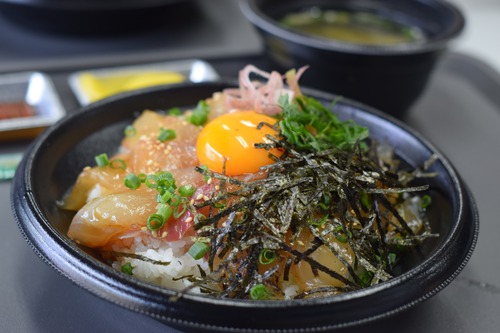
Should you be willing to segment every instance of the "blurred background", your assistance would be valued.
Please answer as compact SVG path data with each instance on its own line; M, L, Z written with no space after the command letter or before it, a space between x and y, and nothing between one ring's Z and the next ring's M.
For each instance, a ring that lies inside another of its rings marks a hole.
M461 8L466 16L467 24L463 34L455 44L454 49L461 52L475 56L494 66L498 70L500 70L500 44L497 40L496 36L496 32L500 24L500 1L496 0L450 0L450 2L455 4Z

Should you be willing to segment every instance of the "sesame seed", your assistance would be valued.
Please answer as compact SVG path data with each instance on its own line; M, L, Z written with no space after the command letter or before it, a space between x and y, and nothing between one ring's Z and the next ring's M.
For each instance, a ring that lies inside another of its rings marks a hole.
M201 194L197 194L199 195L196 197L196 200L200 200L204 197L203 194L199 193Z
M193 219L190 215L190 217L186 218L186 222L189 223L193 221Z
M208 197L208 196L204 195L203 197L204 201L207 201L211 199Z
M165 238L167 235L167 231L164 231L161 236L163 238Z

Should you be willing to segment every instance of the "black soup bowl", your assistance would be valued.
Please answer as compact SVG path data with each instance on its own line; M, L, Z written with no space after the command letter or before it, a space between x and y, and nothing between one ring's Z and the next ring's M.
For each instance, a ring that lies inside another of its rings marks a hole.
M304 85L352 98L374 107L401 119L424 90L435 65L449 45L451 41L461 33L466 22L459 9L445 1L435 0L276 0L240 0L240 6L243 13L256 29L262 37L266 52L274 67L284 70L309 65L311 66L301 80ZM394 23L420 30L423 39L408 42L370 45L365 43L322 37L283 24L283 20L289 13L310 13L315 19L327 11L335 11L345 13L359 13L371 15L371 19L380 18L380 24Z
M343 98L334 107L340 119L352 119L362 125L369 127L372 137L393 146L397 155L412 167L420 166L435 153L438 159L429 170L439 174L429 180L435 202L429 211L433 231L439 233L439 237L431 239L411 255L405 256L401 270L393 279L368 288L331 297L278 301L225 299L189 294L174 300L175 291L143 282L115 270L80 247L66 236L72 216L58 208L57 203L73 185L80 171L87 165L94 165L94 156L105 152L111 155L117 151L126 126L144 109L163 110L173 107L194 107L198 101L233 85L223 82L156 87L123 94L87 106L70 114L48 129L35 140L18 168L12 187L12 205L17 222L26 240L43 260L77 285L103 299L126 308L152 317L170 326L186 330L250 332L303 332L320 331L356 325L398 313L435 295L453 280L464 267L471 255L477 239L479 223L477 209L471 194L449 161L430 143L398 120L362 104ZM337 96L312 90L304 90L308 94L328 104Z

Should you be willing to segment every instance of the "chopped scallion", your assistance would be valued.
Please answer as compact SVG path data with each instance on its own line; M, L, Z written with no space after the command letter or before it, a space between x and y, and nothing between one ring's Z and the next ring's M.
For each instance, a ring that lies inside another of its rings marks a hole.
M421 201L420 204L421 208L426 208L431 204L432 200L432 198L430 197L431 196L426 194L421 197Z
M204 179L207 183L211 178L209 174L209 169L207 165L203 165L199 167L201 169L203 176Z
M192 111L191 115L187 118L188 121L193 124L199 126L203 125L207 122L208 118L209 108L208 104L204 101L203 100L198 103L196 108Z
M141 179L136 175L132 173L131 173L127 175L124 180L124 185L128 188L134 190L140 187L141 183Z
M130 262L127 262L121 266L121 272L122 272L128 275L133 275L133 270L134 268Z
M172 129L168 129L160 128L160 132L158 136L158 140L162 142L164 142L172 140L176 138L176 134L174 130Z
M102 167L109 165L110 162L109 161L108 155L105 153L103 153L96 156L95 155L95 159L97 166Z
M323 225L328 219L328 215L324 215L323 217L318 219L318 218L311 217L309 220L309 223L314 226L318 227Z
M158 186L157 182L157 178L156 175L155 175L149 174L151 175L147 175L145 180L144 182L147 187L152 189L156 189Z
M178 191L181 196L185 197L189 197L195 193L196 189L193 185L183 185L179 187Z
M164 221L168 220L172 215L173 214L173 210L171 206L164 204L160 204L159 209L158 207L157 214L161 216L162 216L163 220Z
M181 216L186 212L187 208L186 204L179 204L179 205L175 207L173 215L175 219L177 219Z
M261 300L268 299L269 297L269 292L266 287L262 284L257 284L251 288L250 291L250 298L253 300Z
M165 220L162 215L158 214L153 214L149 216L146 223L148 229L152 231L156 231L162 228L165 222Z
M172 174L173 173L171 173L167 171L160 171L155 175L158 180L159 183L163 185L167 185L172 186L174 183L175 185L175 180Z
M201 259L209 250L209 245L200 241L197 241L191 246L188 252L195 260Z
M374 273L364 270L366 271L364 271L358 275L359 280L364 287L370 286L372 280L374 275Z
M278 254L276 251L268 249L263 249L265 250L262 250L259 256L259 262L264 265L270 264L271 263L275 261L278 256Z
M396 253L395 253L392 252L388 254L388 257L391 264L395 264L396 262L397 257Z
M159 200L156 201L160 201L159 202L164 204L166 203L170 203L169 202L171 199L173 194L169 191L164 191L164 193L159 194Z
M173 107L175 108L171 108L167 110L167 114L173 116L180 116L182 113L181 109L177 107Z
M346 235L345 237L343 234L338 234L335 236L338 241L342 243L347 243L348 239L347 241Z
M110 167L116 169L120 169L125 170L127 166L126 165L125 161L124 161L121 159L114 159L109 162Z

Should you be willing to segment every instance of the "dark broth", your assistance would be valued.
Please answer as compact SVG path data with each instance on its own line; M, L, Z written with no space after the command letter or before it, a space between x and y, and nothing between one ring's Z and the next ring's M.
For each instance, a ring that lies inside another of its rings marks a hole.
M424 35L422 31L415 27L404 25L389 19L370 12L339 10L322 10L317 7L312 7L308 9L298 12L288 14L284 17L280 21L284 26L310 35L350 43L370 45L392 45L420 41L424 39Z

